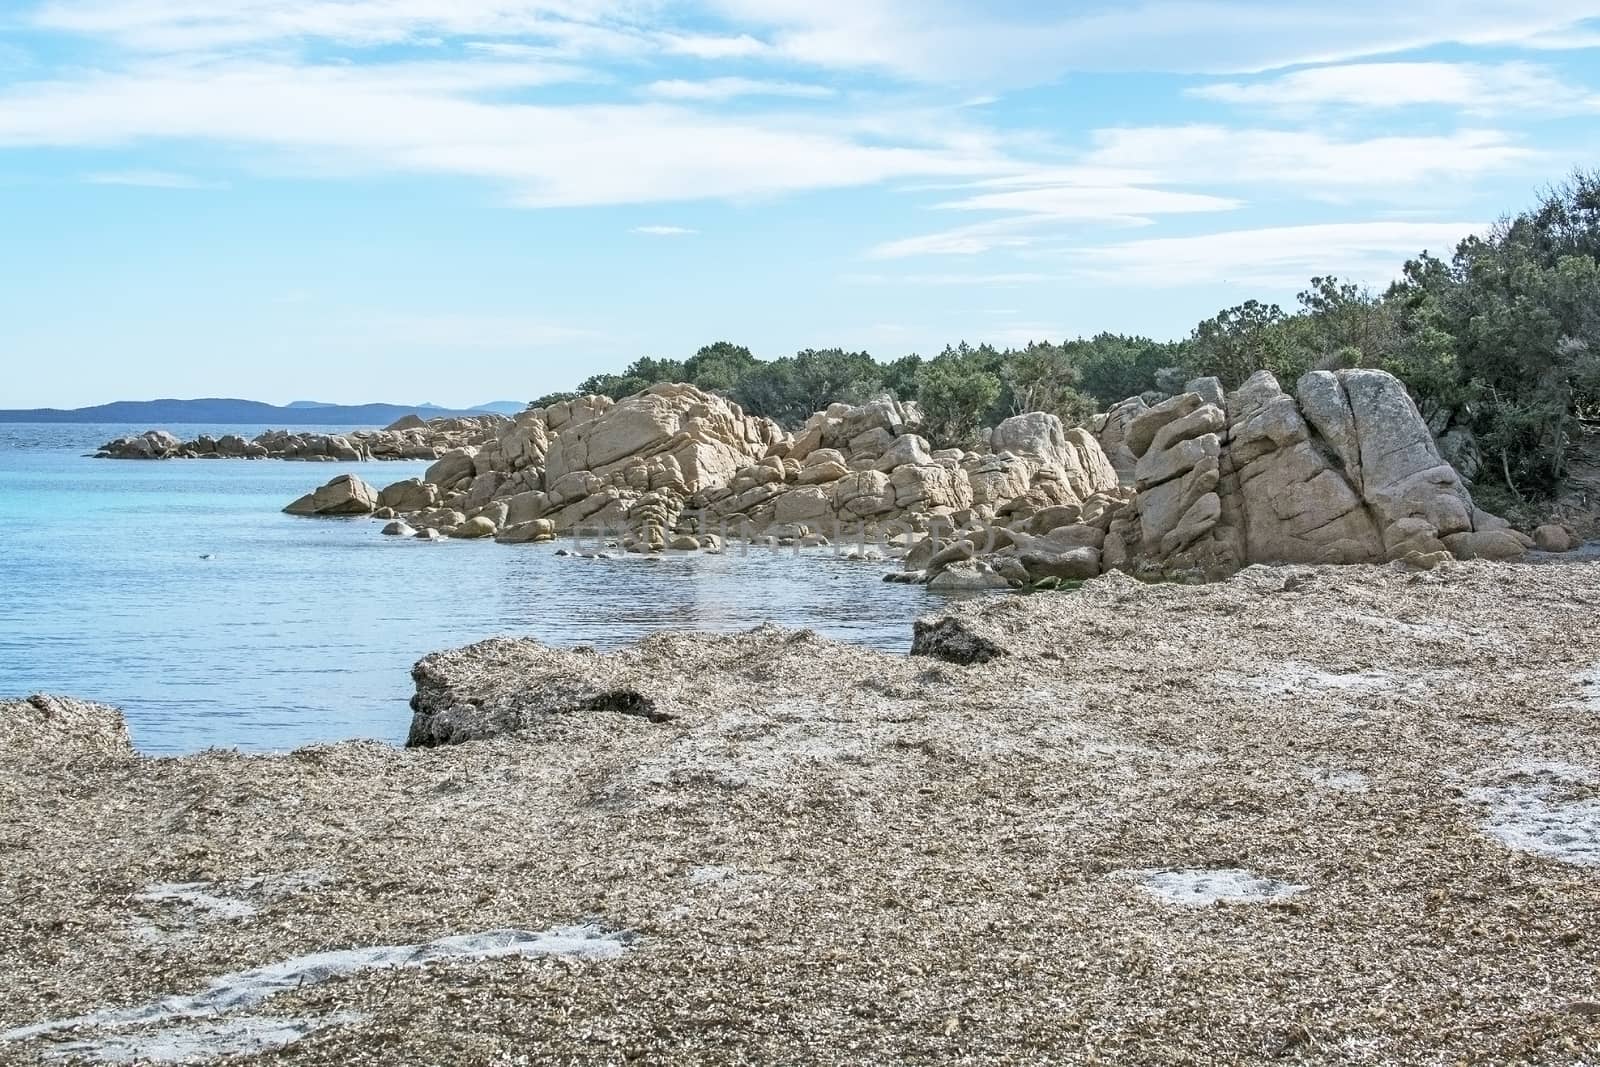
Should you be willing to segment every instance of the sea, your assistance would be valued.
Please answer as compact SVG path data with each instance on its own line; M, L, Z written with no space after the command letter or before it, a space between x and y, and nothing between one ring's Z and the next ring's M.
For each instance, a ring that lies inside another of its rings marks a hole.
M597 560L555 555L560 546L386 538L375 520L292 517L281 512L285 503L346 471L378 487L423 473L423 462L320 463L232 460L117 461L91 458L98 444L150 427L101 424L0 424L0 697L48 692L105 702L123 708L135 747L151 755L182 754L217 747L269 752L357 737L402 743L409 725L410 667L425 654L495 636L530 637L552 645L616 648L663 629L737 632L769 622L891 651L909 648L912 619L936 606L937 596L920 587L882 582L885 565L853 561L828 549L770 550ZM201 433L255 435L267 426L168 426L187 440Z

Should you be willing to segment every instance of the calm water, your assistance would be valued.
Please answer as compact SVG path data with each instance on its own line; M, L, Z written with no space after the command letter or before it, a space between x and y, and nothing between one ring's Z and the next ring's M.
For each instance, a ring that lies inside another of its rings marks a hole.
M312 464L272 461L106 461L83 456L99 444L144 426L0 424L0 696L52 691L112 703L124 708L136 746L150 753L186 752L217 745L267 751L356 736L401 742L409 723L410 665L424 653L498 635L528 635L553 644L623 645L659 629L743 630L769 620L891 650L908 648L911 618L931 605L920 587L882 583L882 567L836 559L827 551L683 556L656 562L556 558L553 547L383 538L380 524L366 519L308 519L281 515L281 506L339 473L352 470L377 486L422 473L423 463ZM265 427L184 427L181 434L257 433Z

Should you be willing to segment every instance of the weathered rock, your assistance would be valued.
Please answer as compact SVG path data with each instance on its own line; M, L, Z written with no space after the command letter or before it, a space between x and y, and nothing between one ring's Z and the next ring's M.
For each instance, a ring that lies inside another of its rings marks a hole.
M833 491L833 504L836 511L843 516L867 517L889 513L895 510L895 490L888 475L878 471L868 470L853 473L835 483Z
M1206 459L1215 460L1221 453L1221 441L1217 433L1207 433L1195 438L1181 441L1159 451L1151 446L1140 459L1136 468L1136 485L1143 491L1189 472Z
M553 541L556 536L554 525L549 519L533 519L504 527L494 534L495 540L502 543L539 543Z
M1434 526L1442 536L1471 530L1472 502L1458 474L1440 456L1431 433L1400 381L1382 371L1358 369L1336 372L1348 400L1359 443L1362 495L1383 527L1401 518L1420 517Z
M367 514L375 510L378 498L377 491L355 476L346 474L338 476L317 490L298 499L283 509L286 513L309 516L337 516Z
M927 443L922 437L914 434L904 434L893 440L885 450L878 456L873 469L889 473L902 465L929 466L933 464Z
M403 520L396 520L388 523L382 528L381 533L387 536L414 537L417 531Z
M1215 376L1191 379L1183 387L1183 393L1193 393L1200 396L1205 403L1221 408L1225 406L1225 393L1220 380Z
M379 507L391 507L399 512L420 512L438 504L438 486L418 478L406 478L405 482L396 482L392 485L386 485L378 496Z
M444 488L449 488L464 480L475 476L474 458L478 450L474 447L466 447L453 450L443 455L426 470L424 477L425 481Z
M497 529L493 521L485 516L477 516L458 524L449 534L452 538L461 539L475 539L495 536Z
M1031 550L1020 552L1017 558L1031 579L1035 581L1046 578L1081 580L1098 576L1101 572L1101 553L1098 548L1085 546L1054 551Z
M1251 376L1229 399L1231 482L1226 489L1238 493L1247 561L1268 563L1377 561L1384 558L1384 543L1359 495L1328 456L1311 442L1311 431L1293 398L1284 392L1270 373L1263 371Z
M1469 531L1445 535L1442 540L1454 557L1460 560L1487 559L1492 560L1514 560L1523 558L1528 548L1514 531L1507 530Z
M1532 536L1537 547L1542 551L1559 553L1571 551L1579 546L1580 540L1571 528L1561 524L1545 524L1536 528Z
M1150 447L1157 433L1168 424L1188 415L1203 405L1203 400L1197 393L1185 393L1170 398L1135 414L1128 425L1123 442L1134 457L1141 458Z
M945 591L977 591L1010 588L1010 582L984 561L967 559L950 563L930 579L927 588Z
M1141 398L1133 397L1114 405L1106 412L1097 428L1097 441L1123 484L1132 484L1134 468L1138 458L1128 444L1128 436L1132 423L1149 408Z

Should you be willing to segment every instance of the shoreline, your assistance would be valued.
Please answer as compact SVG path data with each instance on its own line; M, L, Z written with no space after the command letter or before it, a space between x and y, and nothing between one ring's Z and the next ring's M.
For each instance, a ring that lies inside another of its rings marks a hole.
M773 628L731 636L664 633L604 655L502 640L433 655L427 708L534 709L517 732L423 750L352 741L263 757L216 751L175 758L136 757L87 719L81 730L23 727L13 705L0 732L0 797L8 813L0 887L19 904L0 920L0 1032L205 989L214 978L312 954L523 930L527 939L397 970L347 970L204 1021L179 1017L143 1027L102 1023L0 1043L0 1055L41 1056L70 1042L229 1040L218 1028L284 1040L273 1062L345 1063L385 1046L431 1062L485 1062L526 1053L585 1061L918 1058L1027 1062L1046 1056L1169 1062L1224 1059L1428 1063L1461 1055L1578 1063L1600 1040L1594 985L1600 923L1600 726L1595 717L1600 564L1551 567L1475 562L1416 572L1394 567L1252 567L1213 585L1149 584L1107 574L1071 595L974 599L939 613L1001 653L974 663L886 654ZM603 958L531 948L576 928L620 946ZM666 718L635 714L591 696L626 691Z

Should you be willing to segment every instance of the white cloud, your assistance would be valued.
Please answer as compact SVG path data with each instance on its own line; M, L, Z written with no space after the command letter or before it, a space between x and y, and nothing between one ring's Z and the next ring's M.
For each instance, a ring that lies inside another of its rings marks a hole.
M942 84L1039 84L1072 70L1244 73L1314 63L1331 63L1445 44L1552 46L1573 35L1593 35L1579 26L1600 13L1598 0L1421 0L1410 4L1365 0L1311 6L1267 0L1152 0L1110 8L1007 0L978 4L957 0L686 0L670 5L654 0L47 0L33 19L44 28L114 39L128 46L167 52L318 40L356 46L420 43L452 38L542 42L563 57L655 51L711 59L770 57L831 68L879 71L915 81Z
M699 35L687 35L672 33L661 33L656 39L667 54L690 56L705 60L723 59L750 58L767 54L771 50L767 44L747 34L731 36Z
M1422 182L1474 176L1532 163L1540 157L1535 151L1512 143L1505 134L1494 130L1466 129L1443 135L1398 135L1344 141L1313 130L1240 129L1214 125L1188 125L1097 130L1088 160L1093 165L1148 171L1170 182L1267 182L1293 185L1301 191L1335 189L1402 190Z
M403 64L396 67L239 61L173 63L161 61L83 79L16 83L0 94L0 147L103 147L157 140L188 140L278 150L284 166L309 174L385 171L450 174L498 180L510 186L515 202L538 207L762 196L811 189L850 187L909 177L982 177L1017 168L989 139L951 122L938 131L914 116L898 139L862 131L853 117L791 116L781 112L719 116L668 103L541 105L478 99L473 90L505 84L513 76L492 63L485 71L472 63ZM882 114L878 121L893 127L893 115Z
M86 175L83 180L89 184L144 187L170 189L215 189L226 188L226 184L172 171L139 169L108 172L100 172Z
M1387 109L1424 105L1445 106L1480 115L1514 110L1559 113L1600 111L1600 93L1564 82L1547 70L1527 63L1382 62L1350 64L1301 70L1253 82L1227 82L1191 88L1188 95L1216 101L1293 113L1328 107Z
M752 96L810 98L826 98L835 95L837 91L825 86L791 82L758 80L740 77L719 77L700 81L677 79L655 81L644 87L645 93L659 98L686 101L719 101Z
M1055 219L1084 219L1129 224L1149 223L1151 216L1232 210L1242 205L1236 199L1131 186L1044 185L1039 187L981 194L938 204L938 208L971 211L1011 211Z
M1026 248L1069 225L1150 225L1156 216L1235 210L1242 202L1229 198L1133 186L1082 186L1067 184L1040 184L1035 187L980 194L938 204L940 210L1010 212L1005 217L881 243L868 250L869 257L882 260L927 255L976 255L994 250ZM1006 180L1024 181L1018 174ZM1033 181L1047 181L1035 173Z
M1103 7L1004 0L979 5L953 0L711 0L711 4L735 20L761 27L777 52L797 61L847 69L874 68L912 79L936 83L1038 84L1071 70L1163 71L1185 73L1247 73L1313 63L1331 63L1445 44L1482 45L1551 40L1600 14L1597 0L1434 0L1395 4L1392 0L1346 0L1338 4L1288 4L1273 0L1158 0Z
M643 235L665 237L671 237L693 235L699 232L695 229L671 225L644 225L633 228L630 232Z
M614 0L264 0L55 0L40 7L33 22L43 28L113 38L131 47L167 51L212 49L299 39L319 39L357 45L424 43L440 37L540 37L572 45L586 43L591 47L620 32L607 23L631 6Z
M1354 280L1380 283L1396 277L1404 260L1424 250L1444 255L1470 233L1483 231L1485 224L1479 222L1417 223L1384 221L1322 224L1240 230L1196 236L1148 239L1070 250L1075 272L1129 285L1180 286L1207 283L1247 283L1285 287L1299 285L1314 275L1331 273Z

